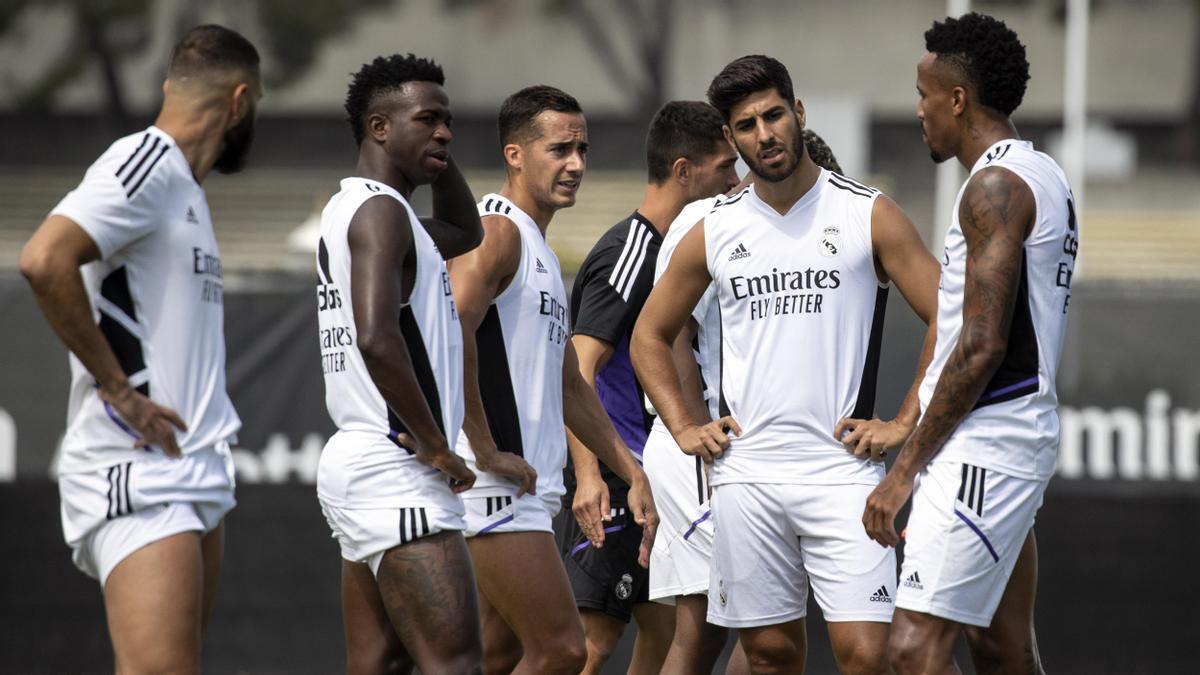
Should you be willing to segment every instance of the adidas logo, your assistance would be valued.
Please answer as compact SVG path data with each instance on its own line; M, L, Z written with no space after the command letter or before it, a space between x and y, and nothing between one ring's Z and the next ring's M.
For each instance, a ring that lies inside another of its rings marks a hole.
M198 216L197 217L193 207L189 206L186 213L186 221L193 224L199 224Z
M905 587L913 588L919 590L923 590L923 586L919 577L919 572L915 571L901 584Z
M728 258L729 261L732 261L744 258L749 257L751 254L743 244L739 244Z
M872 602L877 602L892 603L893 601L888 592L885 586L882 586L868 599Z
M535 268L537 273L544 273L542 274L549 273L547 269L539 258L535 258L536 264Z

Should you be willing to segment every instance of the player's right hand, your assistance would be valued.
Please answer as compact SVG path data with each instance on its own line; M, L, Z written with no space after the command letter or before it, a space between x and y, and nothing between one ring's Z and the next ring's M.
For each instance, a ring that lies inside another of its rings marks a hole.
M468 468L465 461L450 449L443 439L437 448L432 448L417 441L415 437L407 433L399 433L396 438L402 447L413 450L415 457L420 463L440 471L448 476L451 490L456 493L461 493L471 488L476 480L476 474Z
M578 478L572 508L573 513L582 531L593 547L602 548L605 537L605 523L612 520L609 491L607 486L598 474L592 478Z
M134 448L144 448L150 446L159 446L168 457L179 458L182 454L175 437L175 429L187 432L187 426L175 410L159 405L130 386L125 386L116 393L111 393L103 388L97 389L100 399L133 429L138 437L134 444Z
M732 431L734 435L740 436L742 431L737 422L729 415L704 425L691 424L684 427L675 437L676 442L682 451L688 455L699 456L707 463L711 463L724 452L730 443L728 432Z

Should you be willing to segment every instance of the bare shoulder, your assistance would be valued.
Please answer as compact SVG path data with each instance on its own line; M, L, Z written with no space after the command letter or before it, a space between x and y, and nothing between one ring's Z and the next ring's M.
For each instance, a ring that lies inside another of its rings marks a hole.
M411 223L407 211L400 202L385 195L380 195L365 200L359 207L351 219L348 232L348 242L352 250L372 249L393 250L397 247L407 248L412 239Z
M1027 183L1011 170L998 166L992 166L978 171L968 180L959 209L960 223L966 236L973 232L988 235L1003 231L1024 238L1037 210L1033 194Z

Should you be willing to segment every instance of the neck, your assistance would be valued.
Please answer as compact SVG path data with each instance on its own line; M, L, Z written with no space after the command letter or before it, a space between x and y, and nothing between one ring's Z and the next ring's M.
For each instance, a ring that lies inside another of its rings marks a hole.
M755 194L764 202L781 214L786 214L796 202L811 190L820 175L821 169L804 153L800 163L797 168L790 176L779 182L772 182L756 176L753 182Z
M169 135L183 154L197 183L202 183L220 154L225 122L223 113L213 106L205 105L204 101L190 97L173 97L168 95L154 125Z
M972 169L979 158L987 149L997 142L1008 139L1020 139L1019 134L1008 117L984 115L974 119L968 119L963 134L963 142L957 155L958 159L968 171Z
M511 174L507 176L504 184L499 192L500 195L508 199L532 219L538 227L544 238L549 225L557 209L542 206L537 203L516 177Z
M638 212L648 220L661 236L665 236L668 228L686 204L686 198L682 191L669 179L658 185L652 183L648 184L643 200L638 208Z
M401 194L406 200L410 198L416 186L398 169L394 165L381 147L371 139L364 139L356 167L356 175L383 183L391 187Z

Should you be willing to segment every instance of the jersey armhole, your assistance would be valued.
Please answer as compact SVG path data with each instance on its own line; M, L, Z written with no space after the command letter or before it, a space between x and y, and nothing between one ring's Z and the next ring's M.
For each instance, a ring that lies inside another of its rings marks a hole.
M512 277L505 288L491 300L490 305L498 305L503 299L507 298L511 291L517 284L518 277L524 272L525 268L527 253L527 247L524 240L524 234L521 229L520 225L510 218L501 214L485 214L488 216L493 216L502 218L510 224L516 230L520 247L520 251L517 268Z

